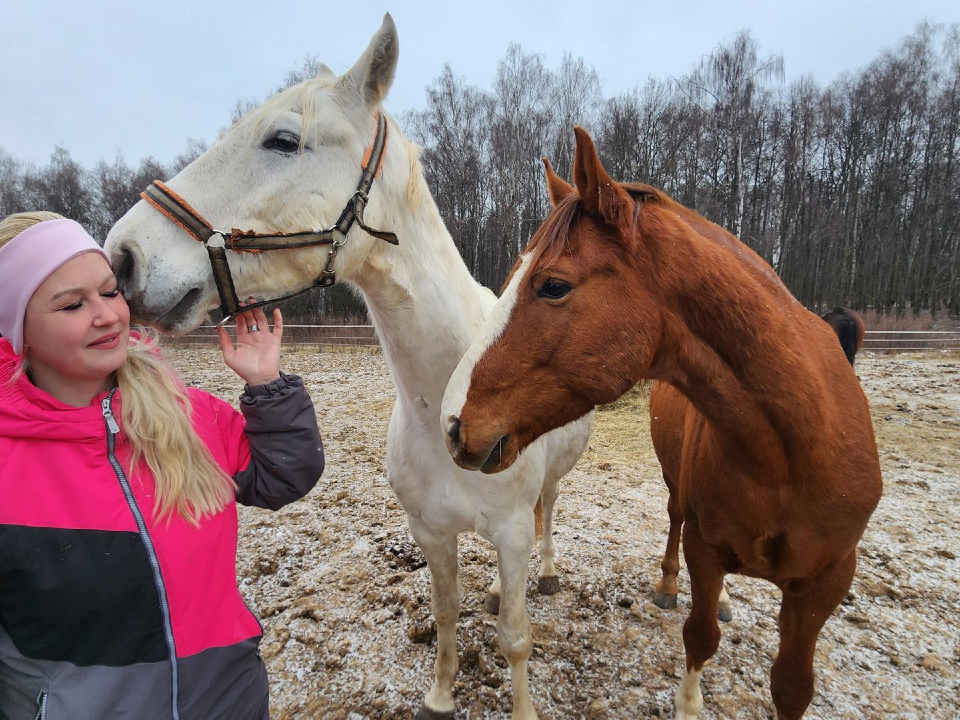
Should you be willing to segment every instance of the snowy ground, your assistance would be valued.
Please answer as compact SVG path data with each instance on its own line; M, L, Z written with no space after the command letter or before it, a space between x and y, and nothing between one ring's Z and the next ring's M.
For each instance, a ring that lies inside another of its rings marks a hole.
M325 352L303 348L287 351L283 367L304 376L317 407L329 464L320 485L304 500L277 513L243 509L238 567L242 591L266 627L262 652L271 673L273 720L303 718L411 718L431 682L436 632L429 609L429 573L406 528L404 516L385 479L385 438L395 388L379 353ZM862 355L856 367L871 402L886 491L860 546L860 565L851 593L822 631L816 657L817 690L807 718L960 718L960 559L960 361L955 357ZM564 481L557 507L556 537L562 592L549 598L537 595L533 561L527 601L535 636L529 680L541 718L668 718L683 665L681 626L689 607L689 583L682 571L678 609L664 612L650 602L667 533L666 492L649 439L643 395L635 395L600 413L590 449ZM776 650L779 591L762 581L731 576L729 585L735 619L725 626L719 651L704 672L704 718L774 718L768 675ZM458 718L508 718L510 704L508 671L497 651L495 620L481 605L495 565L491 548L480 537L463 535L460 544L463 609L459 627ZM240 386L213 349L173 347L166 351L190 382L235 402Z

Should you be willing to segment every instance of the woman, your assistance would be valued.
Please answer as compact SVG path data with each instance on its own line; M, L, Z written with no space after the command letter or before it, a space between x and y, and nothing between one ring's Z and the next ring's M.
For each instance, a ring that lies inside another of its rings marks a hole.
M149 339L130 332L129 311L105 254L79 224L51 213L11 214L0 223L0 501L0 719L97 720L112 718L200 720L268 718L268 682L258 649L261 628L239 594L236 581L237 503L276 509L307 494L323 472L323 452L312 404L300 378L279 373L282 315L275 309L272 333L262 309L237 317L237 346L221 328L220 342L226 364L248 383L240 400L243 415L204 391L186 389Z

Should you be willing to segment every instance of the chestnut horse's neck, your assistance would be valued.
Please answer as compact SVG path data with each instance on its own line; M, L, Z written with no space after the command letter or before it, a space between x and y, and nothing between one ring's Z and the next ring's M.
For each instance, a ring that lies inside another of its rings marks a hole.
M826 325L794 299L770 268L750 250L720 228L692 213L668 206L649 210L659 214L657 231L644 238L660 271L657 279L663 320L661 341L650 374L677 387L709 421L726 452L740 458L757 472L780 474L798 458L807 457L811 446L833 430L834 374L844 376L840 383L857 381L845 366L841 353L831 351L836 342ZM649 266L635 268L638 275L649 274Z

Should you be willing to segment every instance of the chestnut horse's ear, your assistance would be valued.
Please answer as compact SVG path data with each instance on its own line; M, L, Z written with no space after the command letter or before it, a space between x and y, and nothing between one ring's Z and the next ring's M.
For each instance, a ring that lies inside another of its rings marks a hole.
M586 130L579 126L575 126L576 146L573 170L573 178L583 206L587 212L602 217L608 224L619 225L630 220L633 202L628 193L612 180L600 161L594 143Z
M543 157L542 160L545 167L548 192L552 204L555 208L564 199L575 192L574 187L562 179L555 173L550 162L547 157Z

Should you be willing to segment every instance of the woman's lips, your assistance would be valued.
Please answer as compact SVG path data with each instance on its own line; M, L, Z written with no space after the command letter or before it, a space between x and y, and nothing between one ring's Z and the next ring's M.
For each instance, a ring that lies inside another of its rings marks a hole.
M103 338L90 344L89 347L95 349L112 349L118 346L120 337L119 332L114 334L110 335Z

